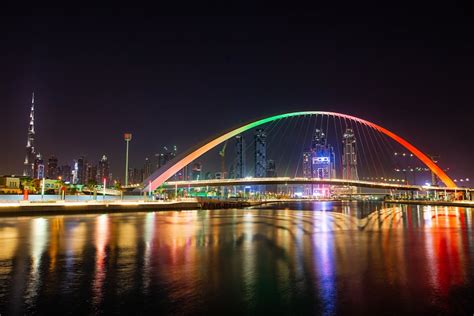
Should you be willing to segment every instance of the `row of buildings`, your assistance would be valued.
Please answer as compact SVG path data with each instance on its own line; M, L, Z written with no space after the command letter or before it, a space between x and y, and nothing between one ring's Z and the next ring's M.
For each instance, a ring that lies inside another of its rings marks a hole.
M66 164L60 165L57 156L51 155L46 162L42 155L35 147L35 139L36 135L35 126L35 97L33 92L29 120L25 159L24 160L23 177L34 179L46 179L61 180L67 183L78 184L102 183L104 178L110 183L112 180L112 175L110 171L108 158L104 154L97 164L87 160L83 155L75 160L72 165Z
M336 159L334 147L330 145L324 132L320 129L316 129L312 138L310 147L304 150L302 160L303 177L325 179L337 178L336 169ZM257 129L254 134L254 177L276 177L277 175L275 160L267 159L267 136L264 129ZM342 179L358 180L356 141L353 129L347 128L343 135L342 141L343 145L342 154ZM247 176L246 169L246 153L245 138L241 135L236 136L235 178L243 178ZM327 186L308 186L304 188L304 195L321 195L328 196L330 188Z

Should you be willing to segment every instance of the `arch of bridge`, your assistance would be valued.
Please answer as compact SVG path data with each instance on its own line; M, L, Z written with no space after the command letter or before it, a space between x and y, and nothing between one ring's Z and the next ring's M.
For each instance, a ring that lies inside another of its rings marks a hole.
M421 161L448 187L456 187L456 185L450 177L435 163L425 154L407 141L401 137L379 125L360 118L345 114L333 112L319 111L302 111L300 112L294 112L277 115L261 119L244 125L221 135L215 138L203 145L175 158L168 164L157 170L148 178L144 182L144 190L154 190L161 185L179 171L196 159L225 141L242 133L248 130L270 122L286 118L298 116L317 115L324 115L342 118L361 123L374 129L386 135L403 146Z

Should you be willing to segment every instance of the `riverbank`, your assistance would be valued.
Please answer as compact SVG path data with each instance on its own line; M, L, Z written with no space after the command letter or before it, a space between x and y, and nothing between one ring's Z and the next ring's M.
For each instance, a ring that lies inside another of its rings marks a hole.
M160 211L173 210L219 209L238 208L244 208L263 204L279 202L274 200L254 201L227 200L209 199L201 199L189 198L176 201L160 201L128 200L111 200L99 201L95 200L83 201L70 201L58 200L36 201L23 201L0 203L0 217L46 215L93 214L120 212Z
M196 200L187 200L185 201L106 201L69 202L63 201L29 202L7 203L0 203L0 217L13 216L53 215L84 214L94 214L120 212L143 211L178 210L187 210L200 209L202 205Z
M434 206L446 206L465 207L474 207L474 201L433 201L411 200L386 200L385 203L388 204L406 204L413 205Z

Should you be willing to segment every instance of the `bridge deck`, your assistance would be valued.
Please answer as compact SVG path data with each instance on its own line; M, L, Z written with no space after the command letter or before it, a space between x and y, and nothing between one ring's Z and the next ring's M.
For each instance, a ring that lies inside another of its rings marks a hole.
M344 186L350 186L392 190L419 191L466 191L473 192L474 189L470 188L457 188L439 187L399 184L379 182L363 181L358 180L336 179L302 178L276 177L270 178L253 178L231 179L194 180L182 181L167 181L162 186L166 188L201 187L234 186L257 185L310 185L314 184Z

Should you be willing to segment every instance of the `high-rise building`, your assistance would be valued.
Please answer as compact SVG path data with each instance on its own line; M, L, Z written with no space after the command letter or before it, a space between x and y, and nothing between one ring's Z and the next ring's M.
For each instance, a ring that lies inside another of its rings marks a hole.
M325 133L316 128L313 140L311 149L312 153L312 178L329 179L336 177L335 164L335 155L333 147L327 143L327 139Z
M267 163L266 177L277 177L276 164L274 160L268 158ZM266 187L266 191L271 192L277 192L278 186L276 185L267 185Z
M143 178L144 180L148 178L151 175L152 171L152 167L151 162L148 157L144 159L146 160L145 161L143 169Z
M99 162L98 167L98 176L100 181L98 182L102 183L105 178L109 183L111 179L109 178L111 177L109 168L109 164L107 156L104 154Z
M24 164L23 176L35 177L34 164L36 157L35 149L34 145L35 137L35 104L34 93L33 91L31 106L29 123L26 150L26 154Z
M62 165L60 169L60 174L62 181L67 182L71 182L72 178L72 169L70 165Z
M302 163L303 169L303 177L310 178L312 177L312 152L310 151L304 151L303 154L303 165Z
M343 166L342 170L343 170L342 178L352 180L358 180L357 162L356 141L355 135L353 130L348 127L343 135L343 151L342 162Z
M88 162L86 163L85 172L85 180L84 184L96 184L98 183L97 174L97 166Z
M41 154L39 153L37 153L33 165L33 178L41 179L45 177L45 172L44 161Z
M255 177L265 177L266 175L266 167L267 163L266 156L266 134L264 130L265 129L257 129L254 136L255 144Z
M274 160L270 159L267 162L266 178L267 177L277 177L276 169L276 165Z
M82 156L76 161L74 170L75 172L75 180L74 184L86 184L86 164L87 164L86 160L84 156Z
M143 182L143 170L136 168L129 168L128 172L129 178L129 184L138 184Z
M237 135L236 138L236 162L234 172L235 178L245 178L246 174L246 161L245 144L245 140L243 136L244 135Z
M157 168L159 168L163 166L171 160L176 157L177 153L177 147L175 146L173 146L173 150L169 150L167 146L163 147L164 151L158 154L155 154L155 155L158 159Z
M53 155L48 159L47 170L47 178L52 179L57 179L59 175L58 160L59 159L55 156Z
M327 143L327 138L324 132L320 129L316 129L311 142L311 148L303 152L303 176L309 178L329 179L336 178L335 161L335 153L333 147ZM304 191L305 195L318 195L329 196L330 192L328 185L319 185L315 186L311 185L312 186L305 186Z
M192 180L202 180L202 164L198 162L195 162L192 167Z

